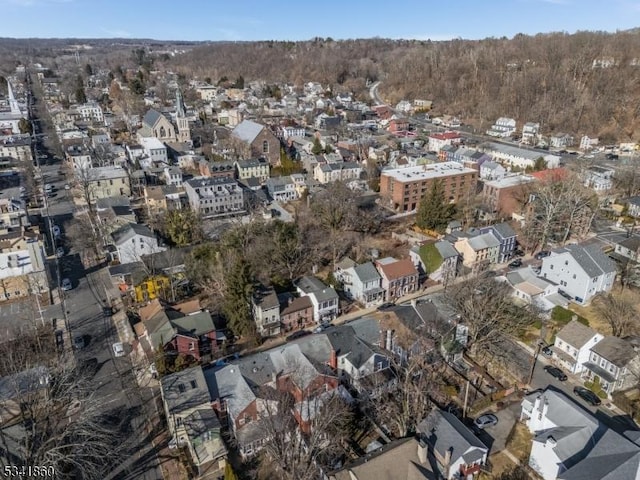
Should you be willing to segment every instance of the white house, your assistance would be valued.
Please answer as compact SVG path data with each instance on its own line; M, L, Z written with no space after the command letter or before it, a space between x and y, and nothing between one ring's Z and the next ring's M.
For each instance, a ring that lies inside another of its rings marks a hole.
M599 139L595 137L593 138L592 138L586 135L585 135L581 137L579 148L583 151L588 151L592 149L599 144Z
M251 300L253 315L257 326L258 332L261 336L271 336L280 334L280 303L273 287L261 287L255 290Z
M361 165L355 162L340 162L334 163L317 164L314 169L314 179L323 184L339 181L346 181L359 179L363 171Z
M583 175L585 186L595 190L596 193L605 193L613 187L613 178L615 173L615 169L598 166L593 166L585 170Z
M590 360L590 349L603 339L603 335L576 320L572 320L557 333L552 350L554 360L563 368L573 374L580 374L583 370L583 365Z
M504 138L509 137L515 133L516 129L516 120L511 118L505 117L499 117L496 121L492 127L485 133L490 136Z
M534 436L528 465L545 480L640 479L640 446L632 441L631 437L621 435L610 429L580 405L560 391L550 388L542 392L536 391L523 398L520 419Z
M118 259L121 264L131 263L140 260L142 256L160 252L167 249L159 245L158 241L155 235L147 226L133 223L130 223L111 233L111 237L114 245L116 247Z
M532 304L544 311L551 310L556 304L554 297L559 297L560 303L562 297L557 294L558 286L542 278L536 276L534 272L528 267L508 272L505 276L507 282L512 287L514 296L526 304Z
M559 285L560 289L575 299L576 303L587 304L596 293L611 291L616 273L616 264L596 246L584 246L573 244L552 251L550 255L542 260L541 276Z
M506 176L507 170L498 163L493 161L486 161L481 164L480 169L480 178L484 180L495 180L503 178Z
M522 131L522 143L527 143L525 144L533 145L537 143L539 137L540 123L528 122L524 124Z
M86 103L82 105L78 105L76 109L83 121L88 122L94 122L104 124L104 117L103 112L100 106L97 103L93 102L91 103Z
M568 134L562 133L558 133L550 136L550 146L556 148L564 148L573 145L574 140L572 136Z
M269 178L266 182L267 191L273 200L283 202L294 200L298 197L298 192L295 184L291 176L285 176L281 177L277 177Z
M454 415L436 408L428 414L428 416L419 423L416 429L418 437L429 446L434 458L434 462L443 478L449 480L471 480L479 474L482 466L486 463L489 450L487 446Z
M306 276L297 280L295 284L297 291L300 296L308 296L312 302L313 308L314 319L317 323L330 322L338 316L339 312L339 297L335 290L331 287L327 286L315 277Z
M461 137L459 133L455 132L444 132L442 133L434 133L429 136L428 147L429 151L439 152L442 148L448 145L458 145L461 141Z
M204 217L210 217L219 214L224 214L243 211L244 205L244 198L243 191L238 182L231 178L223 177L195 177L184 182L185 191L188 197L190 206L193 209Z
M180 168L176 167L172 167L166 166L163 172L166 185L172 185L170 186L180 187L182 184L182 172Z
M638 353L629 340L611 336L607 336L592 346L589 354L588 361L583 364L582 377L586 380L593 381L597 378L603 391L610 395L615 391L628 389L637 385L640 372L640 359Z
M382 279L372 262L367 262L359 265L347 258L340 262L336 267L335 277L342 283L345 294L349 297L363 304L366 308L383 302L385 290L381 286Z
M140 140L140 144L142 147L145 155L150 159L153 164L158 165L164 165L168 164L168 159L166 146L156 137L141 137Z

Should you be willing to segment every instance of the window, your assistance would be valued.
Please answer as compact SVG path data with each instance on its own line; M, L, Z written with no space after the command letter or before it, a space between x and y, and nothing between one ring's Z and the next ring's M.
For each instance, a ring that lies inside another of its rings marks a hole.
M576 279L576 274L573 274L573 279Z
M194 342L190 342L189 345L189 349L190 351L194 351L195 349L195 344ZM195 388L194 386L193 388Z
M554 265L550 265L550 270L553 270L554 269Z
M197 388L197 384L196 380L191 380L190 383L192 389L193 389Z
M181 427L183 423L182 417L177 417L176 416L175 421L177 427Z
M267 140L264 140L262 144L262 152L265 153L269 153L269 144Z

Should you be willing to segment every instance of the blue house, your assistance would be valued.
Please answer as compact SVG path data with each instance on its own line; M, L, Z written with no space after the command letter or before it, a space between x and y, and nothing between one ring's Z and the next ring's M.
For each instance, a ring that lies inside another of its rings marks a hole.
M498 224L480 228L482 234L491 232L499 240L500 244L498 260L498 264L505 262L511 258L516 248L516 240L517 234L508 223L500 223Z

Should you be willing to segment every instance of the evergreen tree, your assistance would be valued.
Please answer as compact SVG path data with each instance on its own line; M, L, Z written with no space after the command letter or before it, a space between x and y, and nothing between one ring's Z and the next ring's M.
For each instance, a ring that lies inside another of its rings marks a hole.
M85 75L89 77L93 75L93 70L91 65L90 64L86 64L85 67Z
M320 138L314 137L313 144L311 151L314 155L318 155L323 153L324 149L319 139Z
M250 336L255 333L255 325L252 318L252 314L250 306L250 300L253 288L253 284L251 271L249 263L243 258L238 258L228 271L226 277L226 293L223 305L223 311L228 322L228 326L236 335L245 336Z
M444 231L449 221L453 218L455 211L455 207L447 202L445 198L445 192L443 184L439 179L432 182L430 190L421 200L419 204L416 219L417 226L424 229L433 230L440 232Z
M30 121L25 118L21 118L19 121L18 126L19 129L21 134L31 134L32 132L32 126Z

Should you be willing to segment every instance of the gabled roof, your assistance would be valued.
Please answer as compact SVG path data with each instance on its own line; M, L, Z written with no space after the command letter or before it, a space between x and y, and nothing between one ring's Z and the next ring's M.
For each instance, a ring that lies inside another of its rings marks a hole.
M365 263L358 265L354 267L354 271L356 275L362 283L364 283L377 280L381 278L378 272L372 262L365 262Z
M175 414L202 406L209 407L211 402L211 397L203 371L201 366L191 368L162 377L161 382L162 394L170 414Z
M616 263L608 257L598 246L594 245L584 246L576 244L572 244L552 251L557 254L569 253L589 277L596 277L603 274L616 272ZM553 261L553 257L547 257L542 261Z
M125 242L138 235L143 236L149 238L155 238L155 236L151 230L145 225L138 224L132 223L128 223L128 224L111 233L112 239L116 245L121 244Z
M612 336L607 336L591 348L593 352L604 358L613 364L621 368L625 366L638 355L631 344L627 340Z
M232 132L233 136L243 141L248 143L252 143L255 139L261 132L264 126L250 120L244 120L236 126Z
M502 222L494 225L487 227L492 230L498 239L504 239L518 236L517 235L513 228L507 223Z
M380 273L389 280L393 280L413 275L417 276L418 273L413 263L410 259L401 259L403 260L398 260L388 263L377 262L377 267Z
M463 456L465 464L471 464L482 459L483 456L488 453L488 448L453 414L434 408L425 419L418 424L416 430L420 437L430 444L439 455L444 457L448 449L451 450L452 463Z
M211 314L207 311L201 311L196 313L190 314L182 317L174 318L171 322L179 334L185 334L190 336L197 337L215 331L215 326Z
M489 232L487 233L468 238L467 242L472 249L476 251L499 247L500 243L494 234Z
M581 323L576 320L572 320L559 331L555 336L577 349L581 348L598 333L591 328Z
M150 128L153 128L159 120L163 117L166 119L163 114L154 109L150 109L143 117L142 123Z

